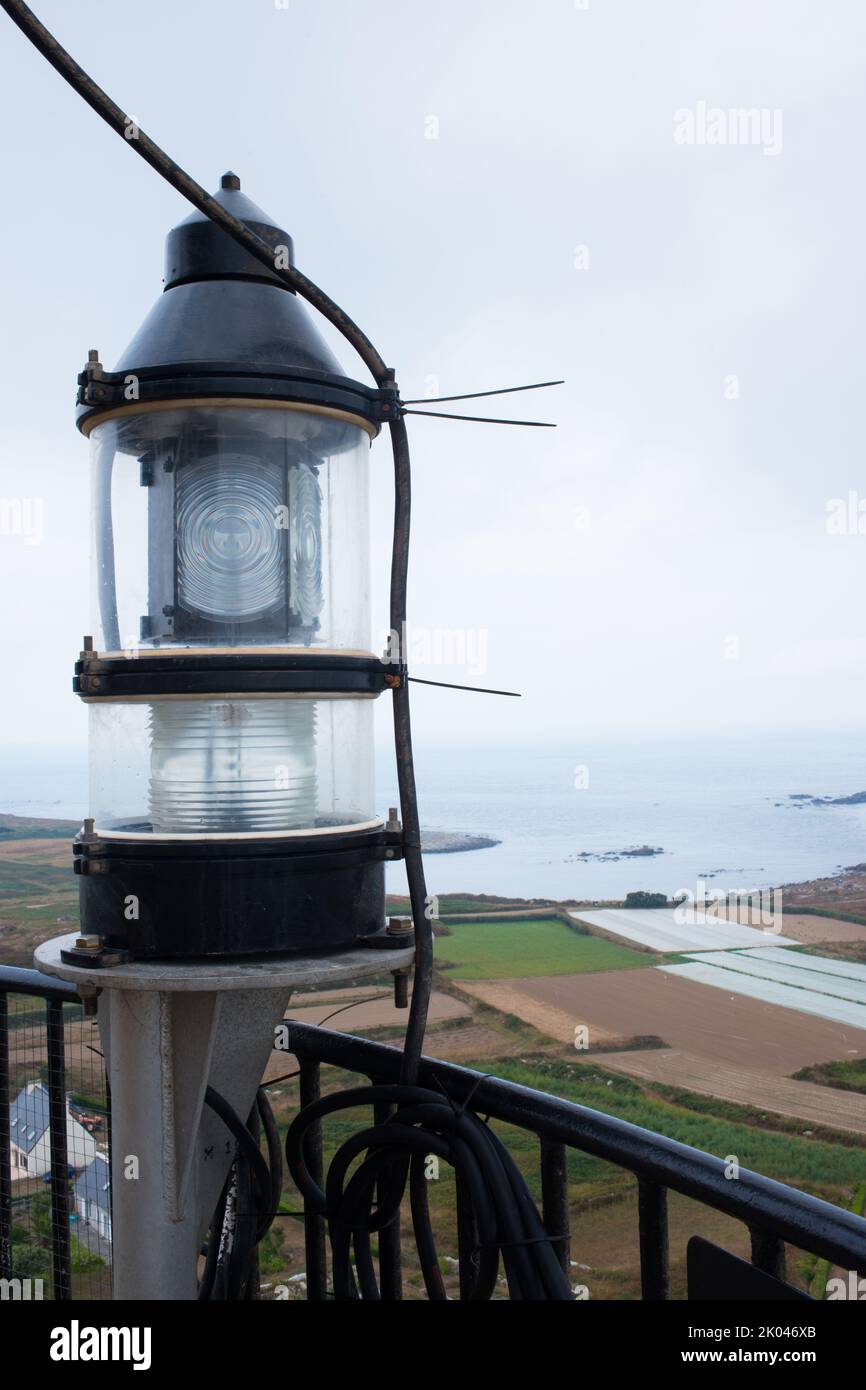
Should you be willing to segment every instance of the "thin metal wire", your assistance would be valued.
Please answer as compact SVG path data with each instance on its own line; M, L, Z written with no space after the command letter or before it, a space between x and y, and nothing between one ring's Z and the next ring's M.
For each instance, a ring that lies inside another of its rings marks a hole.
M518 698L522 697L521 693L495 689L476 687L461 684L441 682L409 676L408 681L442 688L462 690L477 693L483 693Z
M565 384L564 380L557 380L513 387L447 396L419 398L403 401L404 405L428 404L471 399L528 391Z
M403 409L401 414L425 416L431 418L455 420L518 426L542 428L556 428L556 424L552 422L525 421L492 417L477 417L466 415L441 412L423 411L411 409Z

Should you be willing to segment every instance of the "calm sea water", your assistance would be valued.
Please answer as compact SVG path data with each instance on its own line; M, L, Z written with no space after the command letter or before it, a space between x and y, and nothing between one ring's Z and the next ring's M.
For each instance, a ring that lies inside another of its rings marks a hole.
M866 806L795 809L790 793L841 795L866 789L866 733L858 735L622 741L588 746L417 751L417 772L423 824L429 828L491 835L503 843L488 850L426 857L430 892L470 891L530 897L621 897L629 890L645 888L674 893L707 876L710 887L741 890L817 877L866 859ZM0 810L21 815L81 818L86 801L85 758L21 750L0 751ZM653 859L580 862L579 853L604 854L644 843L665 850ZM379 808L396 802L390 755L384 749L379 756ZM389 887L400 892L406 879L400 865L389 868Z
M498 847L469 853L428 856L426 863L430 892L469 891L521 896L619 898L632 889L694 890L697 878L713 874L707 885L732 891L809 879L866 860L866 806L795 809L790 793L842 795L866 789L866 736L703 740L644 740L639 743L607 743L581 748L469 750L460 755L420 753L416 759L423 826L488 834L502 841ZM664 854L652 859L579 862L579 853L601 854L643 844L664 849ZM393 869L390 883L395 892L406 882L401 866Z

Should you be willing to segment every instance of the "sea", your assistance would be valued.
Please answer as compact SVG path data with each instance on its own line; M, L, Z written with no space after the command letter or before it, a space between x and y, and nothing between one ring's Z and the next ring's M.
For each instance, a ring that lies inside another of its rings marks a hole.
M811 806L798 799L807 796L842 796L866 790L866 731L859 733L798 733L699 737L649 736L589 741L554 741L527 747L416 748L416 772L423 828L488 836L501 842L492 848L425 856L428 890L434 894L469 892L528 898L620 900L628 891L699 892L700 886L739 893L824 876L866 861L866 806ZM86 756L18 748L0 752L0 811L26 816L81 819L86 803ZM396 803L396 782L390 750L382 748L378 757L377 797L381 811ZM390 891L406 890L402 864L388 867ZM620 852L643 845L662 852L649 857L630 857Z

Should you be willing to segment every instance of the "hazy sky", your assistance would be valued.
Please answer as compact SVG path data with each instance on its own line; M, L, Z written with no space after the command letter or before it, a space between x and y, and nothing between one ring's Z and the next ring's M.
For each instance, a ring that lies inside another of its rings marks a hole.
M420 646L467 651L463 664L416 666L416 674L524 690L522 703L419 689L415 701L418 742L590 737L619 731L861 725L866 658L866 500L864 469L863 253L866 8L856 0L538 0L440 0L436 5L374 0L154 0L136 7L99 0L33 0L38 14L128 113L209 188L231 167L248 194L294 234L298 265L349 309L396 368L405 397L479 390L563 376L565 388L501 400L495 412L559 420L554 432L414 420L415 511L409 610ZM85 721L70 688L71 667L88 622L87 447L73 427L74 380L91 346L112 366L160 290L164 234L189 208L84 105L0 15L0 129L3 133L0 466L3 664L2 743L82 741ZM392 466L386 438L373 449L377 645L385 625ZM340 349L351 375L364 370Z

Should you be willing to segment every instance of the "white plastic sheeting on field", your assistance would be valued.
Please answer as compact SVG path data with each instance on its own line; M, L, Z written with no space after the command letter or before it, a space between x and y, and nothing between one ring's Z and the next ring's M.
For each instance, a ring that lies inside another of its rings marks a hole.
M737 994L838 1022L861 1029L866 1029L866 1006L806 989L748 975L710 963L714 957L688 963L656 967L661 971L726 991L729 995Z
M788 964L793 967L810 970L829 975L836 975L848 979L866 981L866 965L839 959L832 959L811 954L768 947L749 950L747 954L754 958Z
M772 980L812 991L866 1004L866 980L854 980L813 970L799 968L786 962L770 961L755 958L752 952L714 952L712 965L751 976ZM692 959L703 960L703 955L694 955Z
M738 947L755 947L772 944L793 945L794 941L771 931L720 920L693 909L629 909L573 910L570 914L575 920L598 927L621 938L647 946L660 952L683 952L709 950L721 950Z

